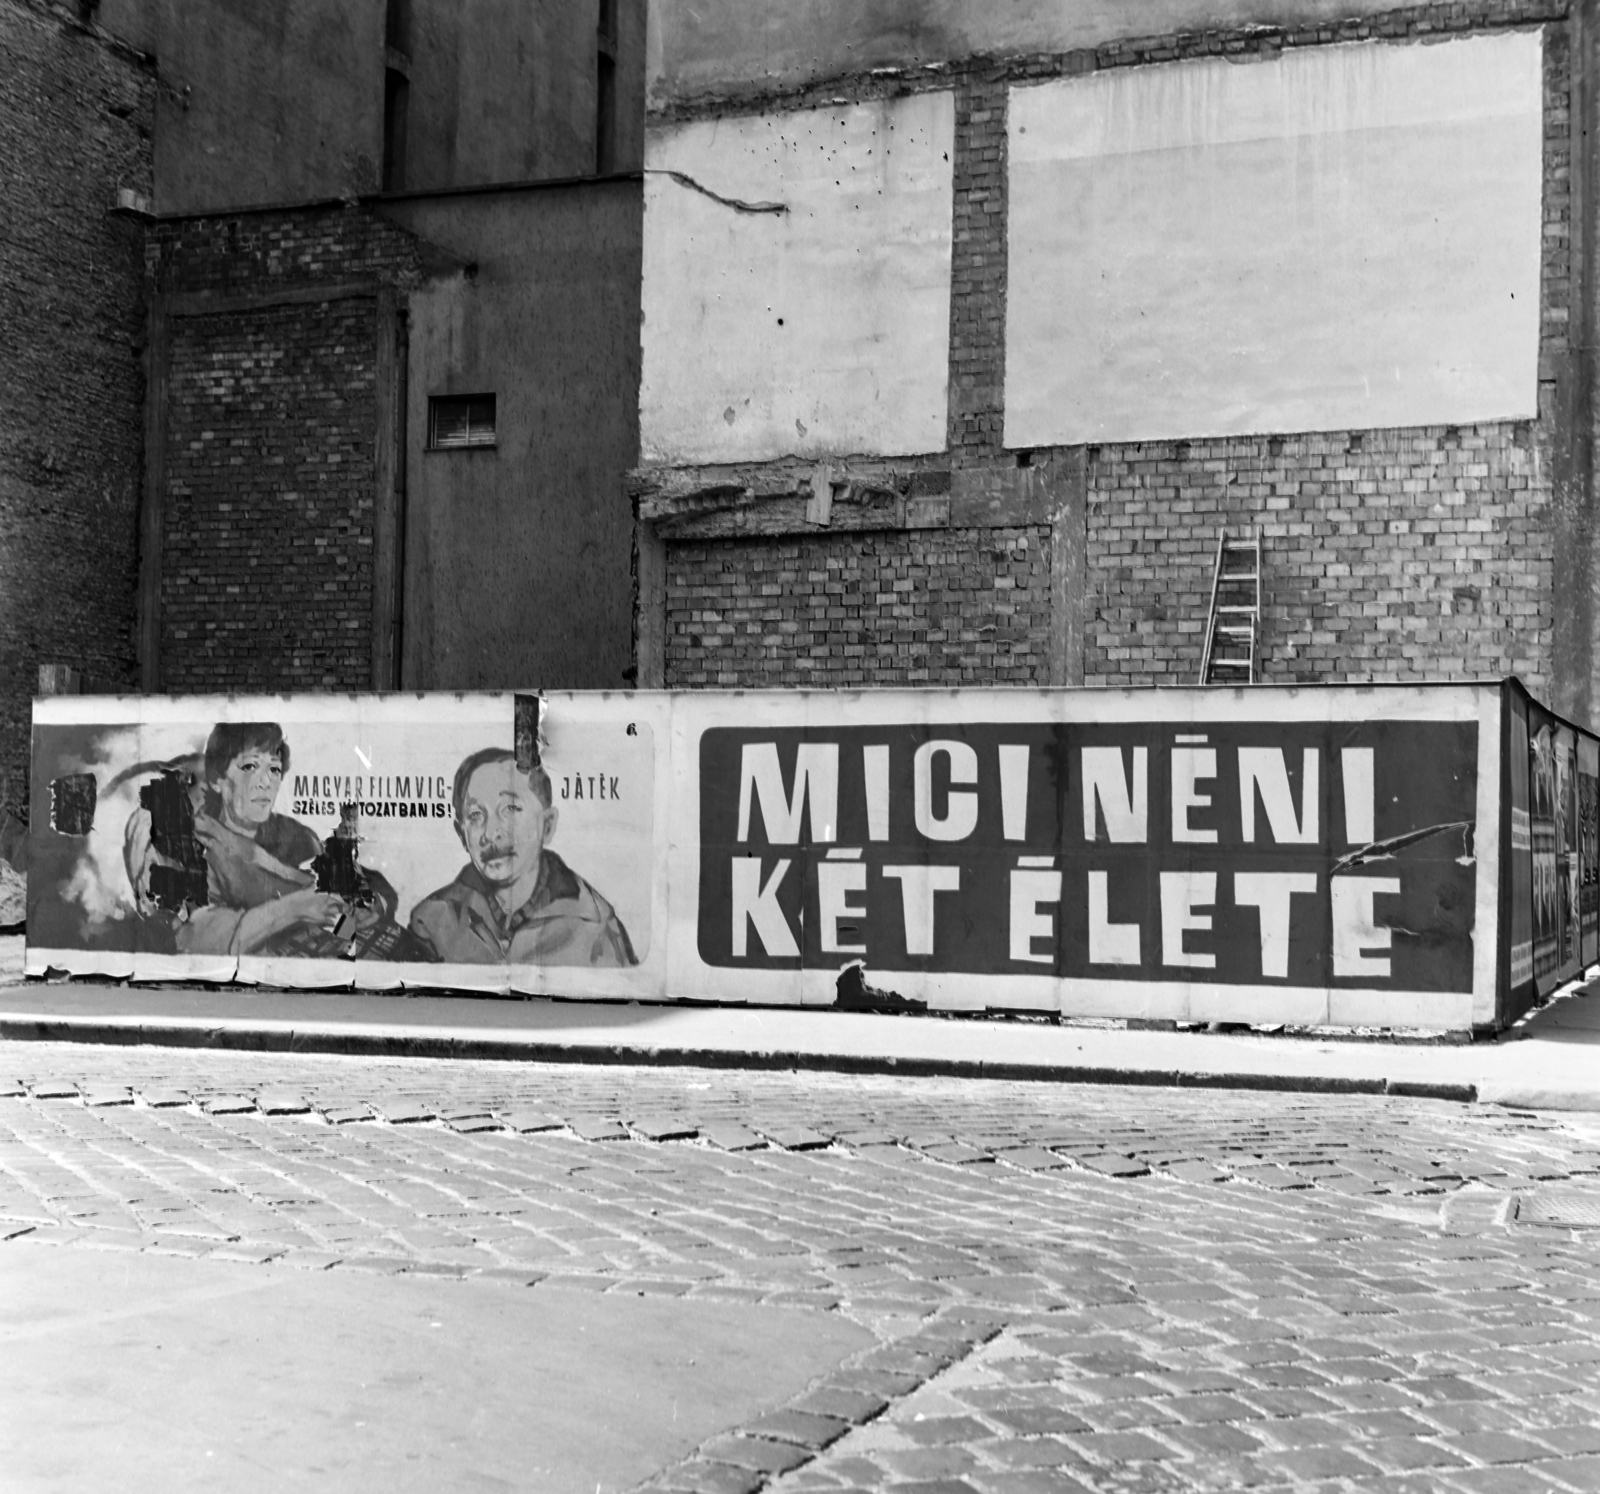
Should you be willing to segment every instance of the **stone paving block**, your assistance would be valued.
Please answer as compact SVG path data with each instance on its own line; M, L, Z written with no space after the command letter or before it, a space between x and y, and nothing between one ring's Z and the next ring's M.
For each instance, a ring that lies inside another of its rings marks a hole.
M249 1113L256 1110L256 1102L253 1096L242 1094L223 1094L209 1096L202 1101L202 1109L209 1115L217 1116Z
M742 1427L743 1432L812 1449L821 1449L836 1441L850 1429L850 1422L838 1417L790 1408L783 1408L764 1413Z
M807 1462L813 1454L808 1450L789 1443L773 1441L764 1438L728 1435L711 1438L698 1451L702 1459L771 1475L782 1473Z
M27 1086L19 1080L13 1079L0 1079L0 1098L17 1098L26 1096L28 1092Z
M282 1247L256 1244L241 1241L224 1243L213 1248L207 1254L206 1259L259 1265L277 1259L286 1253Z
M85 1105L96 1108L105 1107L130 1106L134 1103L131 1089L125 1086L96 1084L83 1087L81 1097Z
M695 1460L681 1465L663 1477L663 1481L659 1486L665 1494L669 1491L680 1491L684 1494L756 1494L767 1478L763 1471L736 1467L730 1464Z
M888 1407L889 1401L883 1396L841 1386L825 1384L814 1388L792 1403L792 1409L841 1419L857 1425L869 1422Z
M1492 1393L1483 1387L1453 1374L1416 1379L1407 1378L1402 1382L1404 1389L1425 1403L1472 1401L1487 1401L1493 1399Z
M1587 1454L1600 1454L1600 1426L1592 1423L1557 1426L1532 1424L1528 1429L1542 1444L1546 1444L1566 1459Z
M1290 1418L1340 1410L1340 1404L1327 1396L1307 1390L1293 1389L1258 1389L1248 1388L1241 1392L1242 1398L1262 1412L1264 1416Z
M1459 1453L1476 1462L1491 1464L1528 1462L1550 1457L1553 1450L1536 1440L1502 1431L1480 1431L1476 1432L1446 1434L1439 1439L1441 1445Z
M1085 1170L1112 1178L1132 1178L1148 1175L1150 1168L1145 1162L1129 1156L1110 1154L1079 1153L1071 1155L1071 1160Z
M282 1262L295 1268L314 1272L327 1270L341 1263L343 1258L335 1253L311 1249L296 1248L288 1251L281 1257Z
M411 1264L407 1257L356 1252L342 1254L336 1264L337 1269L357 1271L382 1275L397 1275L406 1271Z
M565 1121L559 1116L547 1111L527 1108L518 1108L503 1113L501 1117L509 1130L526 1134L534 1134L564 1129Z
M992 1430L982 1422L970 1416L949 1415L941 1416L919 1416L911 1420L900 1420L895 1423L897 1431L918 1445L927 1446L967 1443L989 1437Z
M847 1146L855 1148L868 1148L894 1146L898 1144L901 1138L894 1132L884 1127L870 1126L857 1128L837 1133L836 1140Z
M319 1112L330 1125L339 1126L371 1120L375 1118L375 1113L369 1106L362 1104L333 1106L322 1108Z
M1128 1398L1096 1404L1083 1404L1076 1408L1092 1430L1104 1432L1134 1430L1180 1423L1178 1416L1161 1401Z
M830 1146L833 1139L830 1135L803 1125L790 1125L773 1127L760 1127L761 1134L776 1147L792 1152L815 1150Z
M1537 1465L1539 1471L1557 1482L1557 1487L1563 1487L1578 1491L1600 1491L1600 1458L1593 1455L1564 1459L1558 1463Z
M699 1137L720 1150L735 1152L765 1148L765 1140L754 1132L740 1125L718 1120L699 1126Z
M1396 1473L1430 1469L1443 1469L1465 1466L1469 1460L1440 1443L1413 1436L1365 1438L1358 1443L1359 1451L1388 1472Z
M1035 1437L1029 1436L986 1441L973 1444L973 1449L987 1462L1014 1469L1045 1468L1064 1470L1090 1470L1096 1465L1062 1439L1049 1436Z
M966 1165L992 1163L996 1160L993 1153L958 1142L944 1142L917 1147L921 1154L934 1160L956 1165Z
M626 1141L631 1139L629 1131L617 1118L581 1116L569 1118L568 1123L570 1129L582 1140L591 1142L614 1141Z
M1008 1165L1035 1172L1048 1172L1062 1170L1071 1165L1062 1156L1045 1148L1034 1146L999 1148L995 1153L995 1157Z
M969 1480L984 1494L1097 1494L1092 1486L1059 1469L1034 1468L999 1471L984 1470L974 1471Z
M79 1086L75 1081L55 1079L38 1079L29 1084L29 1091L33 1099L47 1100L56 1099L76 1099L79 1094Z
M858 1391L872 1395L879 1395L890 1400L908 1394L922 1383L920 1377L885 1368L856 1366L835 1372L830 1378L832 1384L842 1389Z
M1548 1465L1533 1467L1517 1465L1499 1465L1495 1466L1451 1470L1449 1476L1452 1491L1463 1491L1467 1494L1556 1494L1565 1487L1576 1487L1556 1481L1556 1470Z
M1242 1427L1216 1422L1196 1425L1165 1426L1162 1430L1162 1437L1198 1457L1208 1457L1218 1454L1251 1454L1261 1451L1265 1445L1260 1437Z
M310 1113L312 1107L301 1095L289 1091L265 1090L256 1095L256 1107L263 1115L294 1115Z
M424 1103L401 1099L392 1099L378 1102L375 1108L380 1119L393 1125L422 1124L436 1119L436 1107Z
M1108 1433L1085 1432L1071 1437L1072 1445L1097 1461L1104 1463L1171 1460L1181 1456L1165 1443L1137 1430Z
M189 1092L185 1089L162 1086L141 1086L137 1092L140 1099L149 1108L173 1108L184 1107L193 1102Z
M444 1118L446 1124L450 1130L462 1134L469 1134L500 1131L504 1129L502 1122L492 1114L485 1113L473 1115L459 1115Z
M653 1115L632 1119L628 1122L630 1129L648 1141L659 1142L694 1139L698 1134L698 1127L680 1117Z
M973 1454L960 1446L944 1445L935 1447L893 1448L875 1449L873 1456L891 1473L903 1480L922 1481L953 1479L970 1472L978 1466Z
M1304 1446L1293 1450L1262 1454L1257 1460L1263 1466L1276 1469L1294 1478L1307 1481L1360 1477L1378 1472L1375 1466L1343 1446Z

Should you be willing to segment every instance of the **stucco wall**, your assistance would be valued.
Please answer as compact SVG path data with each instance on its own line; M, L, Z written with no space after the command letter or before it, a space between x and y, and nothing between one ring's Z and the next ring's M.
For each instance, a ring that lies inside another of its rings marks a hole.
M1015 446L1457 423L1536 416L1540 273L1541 35L1521 30L1421 46L1373 42L1298 50L1249 64L1214 58L1103 72L1013 88L1009 113L1009 286L1006 336L1005 445Z
M408 688L624 688L631 652L631 518L623 476L637 458L640 201L638 183L616 182L509 194L403 202L386 209L393 220L476 270L433 281L411 297L402 680ZM444 393L495 393L498 443L493 449L427 451L428 398Z
M647 460L668 462L731 461L834 452L901 454L941 449L945 440L952 208L953 96L936 92L836 108L718 119L652 129L648 142L645 202L642 433Z

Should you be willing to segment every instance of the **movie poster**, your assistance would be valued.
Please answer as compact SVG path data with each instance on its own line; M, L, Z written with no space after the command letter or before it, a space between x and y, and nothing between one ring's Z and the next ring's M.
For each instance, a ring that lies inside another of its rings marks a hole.
M35 722L28 946L99 955L107 972L173 972L308 984L347 984L357 963L375 984L427 983L482 990L511 989L510 970L633 971L647 962L656 939L651 871L655 800L655 732L650 721L596 705L581 720L530 695L411 697L294 697L62 702L54 712L86 718ZM107 720L120 703L135 720Z

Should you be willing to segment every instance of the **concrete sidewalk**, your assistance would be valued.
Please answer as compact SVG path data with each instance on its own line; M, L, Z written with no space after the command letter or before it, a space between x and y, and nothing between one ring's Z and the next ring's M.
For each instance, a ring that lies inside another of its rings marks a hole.
M0 960L0 1038L403 1056L890 1072L1059 1081L1411 1094L1532 1108L1600 1111L1600 979L1571 988L1496 1040L1465 1043L1151 1030L1034 1021L852 1013L820 1009L621 1005L529 999L268 991L255 989L23 982L20 956Z

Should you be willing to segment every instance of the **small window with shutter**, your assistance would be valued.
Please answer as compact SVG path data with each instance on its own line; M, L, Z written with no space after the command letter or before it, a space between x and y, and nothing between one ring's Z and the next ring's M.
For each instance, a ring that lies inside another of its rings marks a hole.
M452 449L476 447L493 447L496 443L496 396L491 394L431 397L429 403L429 448L434 449Z

